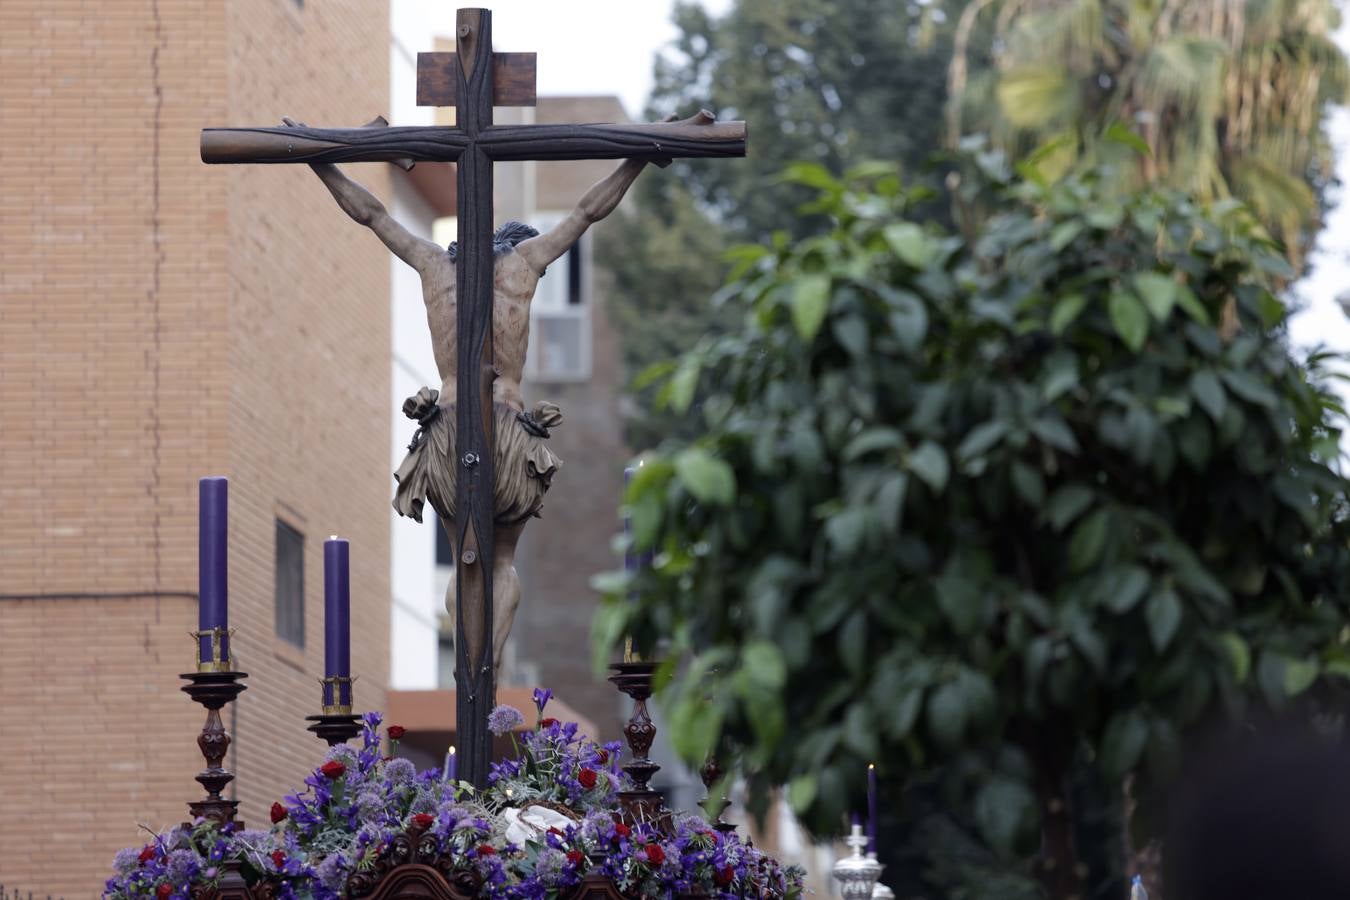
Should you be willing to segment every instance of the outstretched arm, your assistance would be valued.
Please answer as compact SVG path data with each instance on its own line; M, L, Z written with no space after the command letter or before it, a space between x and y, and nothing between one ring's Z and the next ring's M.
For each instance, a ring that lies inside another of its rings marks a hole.
M391 217L382 203L364 187L348 178L334 164L312 164L312 168L336 200L341 209L355 221L370 228L391 251L406 263L421 272L440 258L445 252L439 245L415 236ZM299 123L285 117L282 122L289 127Z
M556 226L545 233L520 243L515 249L535 271L542 273L547 266L566 252L591 225L609 215L616 207L645 165L644 161L630 159L625 161L611 174L590 188L583 196L574 210Z

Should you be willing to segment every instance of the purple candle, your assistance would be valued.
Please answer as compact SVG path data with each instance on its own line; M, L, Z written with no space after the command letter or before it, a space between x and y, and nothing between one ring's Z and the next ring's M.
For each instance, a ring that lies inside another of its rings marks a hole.
M199 633L221 628L219 660L214 655L211 636L206 635L199 638L200 660L205 663L229 661L228 634L228 589L227 564L228 478L218 477L201 477L199 484Z
M325 628L325 677L350 679L350 599L349 544L348 540L332 536L324 544ZM324 684L324 706L351 706L351 686L349 680L341 683L335 699L332 684Z
M875 855L877 851L878 802L877 778L875 764L869 764L868 769L868 852Z
M454 783L457 779L457 759L455 745L450 745L446 754L443 769L443 781Z

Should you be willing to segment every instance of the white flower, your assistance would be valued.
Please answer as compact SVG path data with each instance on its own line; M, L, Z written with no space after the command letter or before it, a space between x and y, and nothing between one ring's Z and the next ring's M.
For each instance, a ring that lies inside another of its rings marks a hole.
M508 806L501 814L507 825L505 836L508 841L523 847L527 841L542 842L542 836L552 827L562 831L574 824L573 820L549 808L537 805L533 805L522 809Z

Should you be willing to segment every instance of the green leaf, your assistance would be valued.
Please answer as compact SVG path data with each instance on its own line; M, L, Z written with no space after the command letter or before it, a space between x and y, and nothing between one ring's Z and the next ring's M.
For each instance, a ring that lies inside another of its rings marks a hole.
M776 644L766 641L754 641L745 645L741 652L741 667L753 685L767 692L777 692L783 688L787 677L787 669L780 650Z
M828 307L831 282L829 276L824 274L801 275L795 282L791 305L791 313L794 326L802 339L809 342L816 336L824 320Z
M1188 316L1198 324L1206 326L1210 325L1210 319L1206 310L1187 285L1181 284L1176 288L1175 298L1176 302Z
M904 473L896 473L882 483L877 492L876 501L877 512L884 527L898 531L902 523L903 507L908 478Z
M892 712L891 732L894 737L901 738L908 736L912 730L922 706L924 691L920 688L915 687L905 691L894 705Z
M909 353L914 353L920 349L928 328L928 313L921 300L915 295L907 291L896 290L888 286L876 285L875 290L885 300L890 311L887 321L903 349Z
M1133 279L1134 290L1157 321L1162 322L1168 318L1176 302L1177 284L1172 278L1155 271L1144 271L1135 275Z
M1251 661L1251 654L1247 643L1237 632L1229 631L1219 635L1220 643L1230 663L1235 680L1239 684L1244 684L1249 676Z
M927 729L934 741L940 746L951 748L959 744L967 723L967 713L964 693L955 682L948 682L941 685L931 694L927 708Z
M840 555L847 556L854 554L860 546L866 534L867 518L865 508L851 507L829 517L825 525L825 534L830 543Z
M1070 541L1068 552L1069 569L1074 572L1082 572L1095 564L1100 557L1105 546L1109 523L1109 515L1107 509L1097 509L1076 527Z
M909 222L901 222L888 225L883 229L883 237L898 257L909 266L916 269L923 269L935 258L937 248L932 240L919 225Z
M1094 495L1090 489L1081 485L1069 484L1056 489L1050 497L1045 510L1046 517L1056 531L1062 531L1091 505Z
M780 181L798 183L825 191L839 191L843 189L843 185L821 164L814 162L794 162L785 167L780 177Z
M875 426L862 431L847 444L842 452L842 457L845 462L853 462L869 453L881 450L899 449L904 443L903 435L893 427Z
M981 836L998 853L1006 857L1013 856L1037 831L1038 807L1035 796L1026 784L1003 775L997 775L979 788L974 801L974 817Z
M1148 334L1148 311L1133 294L1122 291L1116 291L1111 294L1108 304L1108 311L1114 328L1129 349L1137 353L1145 344Z
M963 460L968 460L983 454L997 444L1007 434L1008 426L1006 422L1001 420L994 420L982 423L971 430L962 441L957 450L957 457Z
M1049 241L1051 249L1057 253L1061 251L1082 233L1084 227L1082 222L1075 220L1069 220L1057 224L1051 231Z
M1119 781L1136 767L1147 744L1148 732L1147 722L1138 711L1130 711L1112 716L1103 733L1098 758L1103 771L1112 781Z
M1045 500L1045 484L1042 475L1032 467L1018 460L1013 463L1011 470L1011 478L1014 489L1023 500L1030 506L1039 508Z
M1151 156L1151 152L1147 143L1139 136L1119 121L1114 121L1103 133L1103 138L1107 141L1129 147L1141 156Z
M958 635L967 636L980 629L985 623L991 608L982 585L960 574L949 571L938 578L935 584L938 605Z
M1212 371L1206 370L1199 370L1193 373L1189 381L1190 392L1199 404L1217 425L1222 421L1226 408L1226 397L1222 384Z
M690 448L681 452L675 459L675 471L680 480L694 497L702 503L718 505L730 505L735 498L735 478L731 466L700 448Z
M1151 595L1145 607L1145 616L1152 644L1156 652L1160 653L1164 652L1177 632L1182 619L1182 607L1179 597L1171 587L1165 587Z
M1072 431L1064 421L1055 413L1047 413L1033 421L1029 427L1032 433L1036 435L1041 441L1066 453L1076 455L1079 451L1079 445Z
M669 388L668 401L671 408L677 413L683 414L688 411L692 403L699 377L699 367L696 361L690 363L690 358L686 358L669 380L668 384Z
M1102 582L1103 603L1112 613L1123 614L1134 608L1147 590L1150 582L1149 572L1137 563L1113 568Z
M1319 663L1314 659L1289 659L1286 664L1283 677L1283 686L1286 696L1290 698L1296 697L1303 692L1315 682L1319 674Z
M816 775L808 771L795 777L790 782L788 788L788 798L793 811L800 816L805 814L815 800L818 783Z
M1049 325L1053 334L1060 335L1079 315L1087 305L1087 298L1084 294L1075 293L1064 296L1057 301L1049 317Z
M924 441L906 460L907 469L923 481L935 492L941 492L946 485L949 475L949 462L945 451L933 441Z
M1276 395L1261 379L1249 372L1237 370L1225 370L1219 374L1223 381L1232 392L1248 402L1267 409L1274 409L1278 404L1278 399Z

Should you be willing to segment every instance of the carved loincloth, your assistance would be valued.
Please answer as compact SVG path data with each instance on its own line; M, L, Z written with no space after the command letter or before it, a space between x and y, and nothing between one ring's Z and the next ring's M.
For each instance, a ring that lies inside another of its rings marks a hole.
M514 525L538 514L552 478L563 462L547 448L548 429L561 423L561 415L555 404L538 402L529 414L494 402L495 455L494 522L500 525ZM454 459L456 426L454 402L438 405L439 392L425 387L403 404L404 414L420 423L407 454L394 476L398 484L392 506L401 514L421 522L424 500L442 517L454 520L457 478L461 461Z

